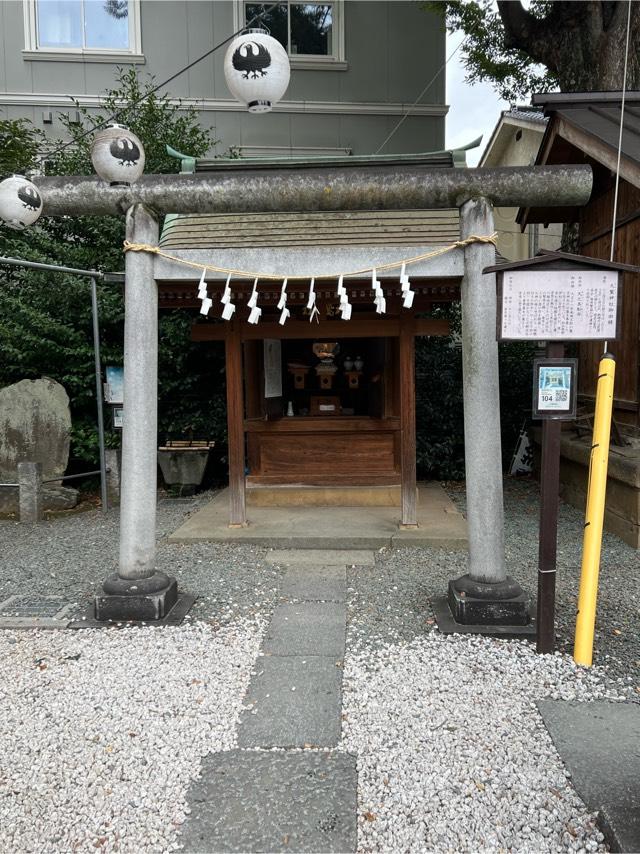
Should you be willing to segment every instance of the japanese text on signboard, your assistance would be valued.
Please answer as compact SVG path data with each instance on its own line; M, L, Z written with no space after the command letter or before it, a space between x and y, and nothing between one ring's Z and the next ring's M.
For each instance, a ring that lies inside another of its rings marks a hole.
M614 339L616 335L618 292L618 275L616 271L515 271L504 274L502 286L501 321L501 339L517 340L593 340Z

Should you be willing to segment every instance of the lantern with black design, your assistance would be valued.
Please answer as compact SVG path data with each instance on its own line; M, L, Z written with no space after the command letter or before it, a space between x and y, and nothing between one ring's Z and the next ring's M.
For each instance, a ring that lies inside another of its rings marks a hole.
M274 104L280 100L288 88L290 76L289 59L283 46L265 30L261 28L247 30L232 40L225 56L224 65L224 73L228 88L235 97L246 105L250 113L262 113L271 111Z
M139 138L126 127L113 123L95 133L91 149L91 158L95 171L101 179L113 185L130 185L139 179L143 173L145 162L145 155L144 148Z
M22 175L14 174L0 182L0 217L6 225L15 230L22 230L35 223L41 214L43 205L41 196L34 184Z

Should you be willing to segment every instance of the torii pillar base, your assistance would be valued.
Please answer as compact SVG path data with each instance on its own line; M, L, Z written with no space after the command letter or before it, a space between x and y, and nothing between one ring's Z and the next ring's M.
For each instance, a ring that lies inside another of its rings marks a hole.
M151 576L140 579L123 579L116 573L108 577L103 585L103 594L95 596L95 616L97 621L126 621L130 620L143 621L157 621L167 616L178 600L177 580L161 572L156 572Z
M448 582L448 603L455 622L465 625L488 626L494 625L525 626L530 623L529 598L516 581L509 576L497 583L486 583L475 581L468 574Z

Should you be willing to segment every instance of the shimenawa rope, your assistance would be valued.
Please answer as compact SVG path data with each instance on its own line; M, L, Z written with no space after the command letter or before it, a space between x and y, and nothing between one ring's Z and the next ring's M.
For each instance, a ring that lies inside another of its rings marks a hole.
M241 278L245 278L253 280L274 280L303 281L311 279L312 275L294 275L265 273L228 268L210 264L203 264L182 259L163 251L160 247L141 243L134 243L124 240L124 252L145 252L156 255L170 261L194 268L205 272L210 271ZM337 278L341 276L345 278L369 274L374 270L386 270L398 268L445 254L457 248L463 248L474 243L489 244L496 245L497 233L490 235L472 235L465 239L457 241L447 246L411 257L384 264L377 264L366 268L343 273L315 274L315 278Z

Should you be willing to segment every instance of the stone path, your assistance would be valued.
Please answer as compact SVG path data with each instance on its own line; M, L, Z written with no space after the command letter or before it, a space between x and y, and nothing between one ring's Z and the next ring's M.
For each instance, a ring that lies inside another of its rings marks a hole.
M541 700L537 704L546 726L563 761L571 775L573 784L589 809L599 812L599 820L612 851L640 852L640 706L635 703L617 703L598 701L588 703Z
M346 566L350 563L374 563L372 552L308 551L273 552L269 559L287 567L281 584L281 601L274 610L248 690L238 728L238 750L208 755L203 763L201 779L190 788L189 797L192 813L183 830L182 842L186 851L352 852L356 850L357 773L355 756L333 751L341 739L342 677L346 630Z

